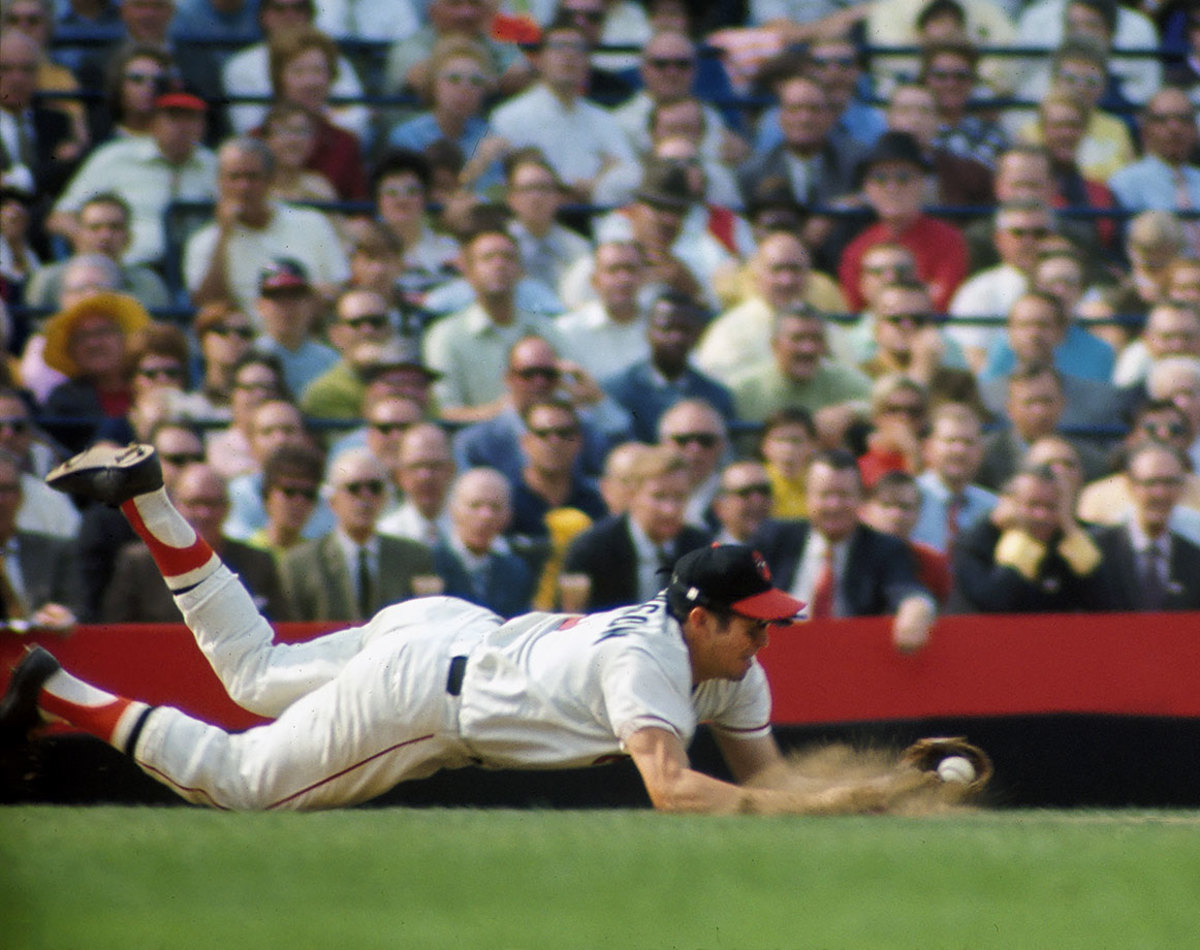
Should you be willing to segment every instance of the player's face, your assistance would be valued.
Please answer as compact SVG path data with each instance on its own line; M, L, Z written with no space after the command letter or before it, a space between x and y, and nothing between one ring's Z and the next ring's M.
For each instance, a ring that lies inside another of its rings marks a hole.
M720 679L738 681L746 676L758 651L769 643L769 623L738 615L732 615L725 619L699 607L699 615L694 611L689 616L690 633L688 640L694 680L698 683L712 679Z

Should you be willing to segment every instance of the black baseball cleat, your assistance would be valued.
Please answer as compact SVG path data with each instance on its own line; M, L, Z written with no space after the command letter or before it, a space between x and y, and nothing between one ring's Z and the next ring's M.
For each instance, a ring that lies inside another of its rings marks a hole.
M133 443L124 447L102 444L95 445L59 465L47 475L45 481L50 487L68 494L99 501L114 507L136 496L162 487L163 483L160 463L154 448L150 445Z
M54 656L39 645L30 648L14 671L5 694L0 700L0 746L9 747L20 744L26 740L30 731L42 722L37 706L38 698L44 683L62 667Z

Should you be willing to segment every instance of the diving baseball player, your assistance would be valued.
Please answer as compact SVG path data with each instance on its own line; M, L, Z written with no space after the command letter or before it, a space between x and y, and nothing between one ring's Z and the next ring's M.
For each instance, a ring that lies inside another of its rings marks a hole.
M769 626L789 622L803 604L771 586L764 561L748 548L731 545L699 549L679 560L665 590L649 602L590 616L532 613L506 622L487 610L447 596L415 599L386 608L364 625L298 644L278 644L244 588L174 508L163 489L159 461L150 446L95 446L60 466L46 478L57 489L119 506L148 546L200 647L234 701L274 721L235 735L166 706L157 707L107 693L70 675L40 646L25 655L0 705L0 732L10 742L46 720L64 720L128 753L142 769L189 801L226 809L320 809L363 802L406 780L465 766L547 769L583 766L626 753L633 758L656 809L696 812L817 812L880 811L939 780L931 773L904 766L868 780L810 782L784 789L786 766L769 728L770 693L755 653L767 644ZM699 722L709 722L733 774L742 786L720 781L690 768L686 748Z

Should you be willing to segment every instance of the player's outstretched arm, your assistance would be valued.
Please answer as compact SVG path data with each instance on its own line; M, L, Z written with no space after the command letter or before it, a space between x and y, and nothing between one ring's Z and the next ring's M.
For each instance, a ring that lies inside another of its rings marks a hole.
M777 814L844 814L887 811L913 794L939 783L936 775L906 768L875 777L805 783L789 782L790 787L746 787L718 780L692 769L682 742L673 732L647 727L633 734L626 742L626 748L641 773L654 808L662 811L721 814L744 813ZM736 775L757 759L759 766L751 769L755 782L783 780L784 764L766 761L779 755L776 747L774 757L760 741L733 754L730 764Z

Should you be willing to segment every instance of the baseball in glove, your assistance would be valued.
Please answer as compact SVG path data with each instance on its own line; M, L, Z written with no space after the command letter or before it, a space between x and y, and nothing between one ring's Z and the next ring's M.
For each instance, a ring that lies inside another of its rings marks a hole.
M975 774L974 780L966 783L963 790L972 795L981 792L992 777L994 770L990 757L983 750L967 741L965 737L932 737L920 739L901 752L900 765L908 765L921 771L937 772L941 761L951 757L961 757L970 762Z

